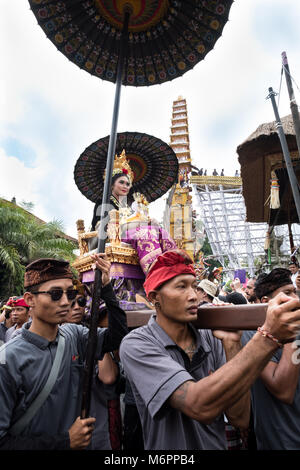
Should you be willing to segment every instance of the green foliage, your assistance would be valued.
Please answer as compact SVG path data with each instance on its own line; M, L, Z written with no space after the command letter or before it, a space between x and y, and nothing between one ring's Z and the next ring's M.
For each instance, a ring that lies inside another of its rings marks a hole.
M27 211L30 212L32 212L34 208L34 204L31 202L27 202L23 200L22 201L19 205Z
M203 252L204 256L204 258L208 258L206 262L209 264L209 273L211 273L215 267L221 267L221 265L219 261L215 259L214 260L212 249L209 242L207 235L206 236L203 243L201 251Z
M0 300L5 300L12 295L22 295L23 291L23 282L25 266L35 259L46 257L68 259L71 263L75 258L73 251L76 247L73 242L62 238L63 227L60 221L55 221L48 223L42 223L33 216L27 213L22 209L4 201L0 201Z

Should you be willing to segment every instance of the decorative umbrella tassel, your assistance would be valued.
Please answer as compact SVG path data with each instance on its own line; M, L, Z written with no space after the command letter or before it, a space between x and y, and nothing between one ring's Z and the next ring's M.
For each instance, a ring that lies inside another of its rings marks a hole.
M280 207L279 190L280 186L279 185L278 180L276 176L275 171L272 171L271 174L271 181L270 200L270 208L273 209L277 209Z

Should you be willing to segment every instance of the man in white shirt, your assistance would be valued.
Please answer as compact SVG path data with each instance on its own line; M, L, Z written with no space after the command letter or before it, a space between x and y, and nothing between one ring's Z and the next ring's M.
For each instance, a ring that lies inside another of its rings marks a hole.
M296 284L296 279L299 272L299 266L297 262L291 261L288 266L288 268L291 272L292 274L291 279L295 287L297 287Z

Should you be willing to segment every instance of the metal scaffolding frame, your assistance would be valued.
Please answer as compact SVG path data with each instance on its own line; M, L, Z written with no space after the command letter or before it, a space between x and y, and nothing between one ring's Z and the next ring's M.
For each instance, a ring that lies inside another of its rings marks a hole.
M263 223L255 224L245 222L246 217L246 213L244 201L242 194L242 185L235 185L229 186L225 184L215 184L193 185L196 196L198 200L201 217L203 221L206 233L214 255L224 267L227 263L228 272L243 268L247 270L250 275L254 275L255 269L254 259L258 256L264 254L264 244L267 228L267 224Z
M254 261L259 256L265 256L264 246L266 233L269 226L265 223L252 223L246 222L246 209L242 192L242 184L240 178L225 177L206 177L196 176L191 178L195 197L197 204L214 257L219 260L223 267L227 265L226 271L232 272L237 269L245 268L251 276L255 274L256 269ZM288 231L287 226L279 226L274 228L275 236L283 238L283 244L280 251L281 255L289 257L290 253ZM293 227L295 246L300 246L300 229L299 225L294 224Z

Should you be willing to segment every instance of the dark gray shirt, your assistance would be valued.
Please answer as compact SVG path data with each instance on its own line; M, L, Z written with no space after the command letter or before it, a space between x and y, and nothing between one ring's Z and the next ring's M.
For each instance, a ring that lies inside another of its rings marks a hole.
M203 424L185 415L167 404L168 399L177 388L183 383L190 380L197 381L209 375L225 363L225 355L221 341L214 337L210 330L196 330L191 324L197 343L197 350L193 357L191 363L185 352L179 347L175 343L157 323L153 315L147 325L132 331L123 339L120 349L120 357L127 377L130 382L140 416L143 430L144 441L146 450L183 450L188 449L227 450L224 418L222 414L209 425Z
M120 399L118 391L120 376L117 378L115 383L110 385L104 383L99 379L98 374L99 370L97 365L95 375L92 387L91 403L90 408L90 415L96 418L96 425L92 435L91 443L87 449L88 450L111 450L110 434L109 427L110 423L108 405L109 400Z
M254 421L254 429L256 436L258 450L299 450L300 446L300 378L298 382L293 403L291 405L284 403L275 397L265 386L262 380L258 378L253 385L251 389L251 397ZM244 331L242 338L242 342L244 345L252 338L256 331ZM271 362L279 363L283 351L279 348L272 357Z
M0 347L5 341L5 335L8 329L5 325L4 321L3 323L2 321L0 324Z
M5 342L7 342L9 341L19 334L20 334L21 330L21 328L17 328L17 325L14 325L8 329L7 330L5 336Z
M1 402L0 425L0 440L9 432L9 428L22 416L24 412L43 387L49 375L57 348L57 339L52 342L30 331L27 324L21 329L21 333L0 348L0 394ZM79 325L69 324L59 328L65 339L65 350L59 374L50 394L43 405L37 412L27 427L22 431L21 436L36 436L40 434L55 435L62 435L68 443L68 430L80 414L82 373L89 330ZM103 354L102 347L105 329L98 329L98 337L96 359L102 359Z

